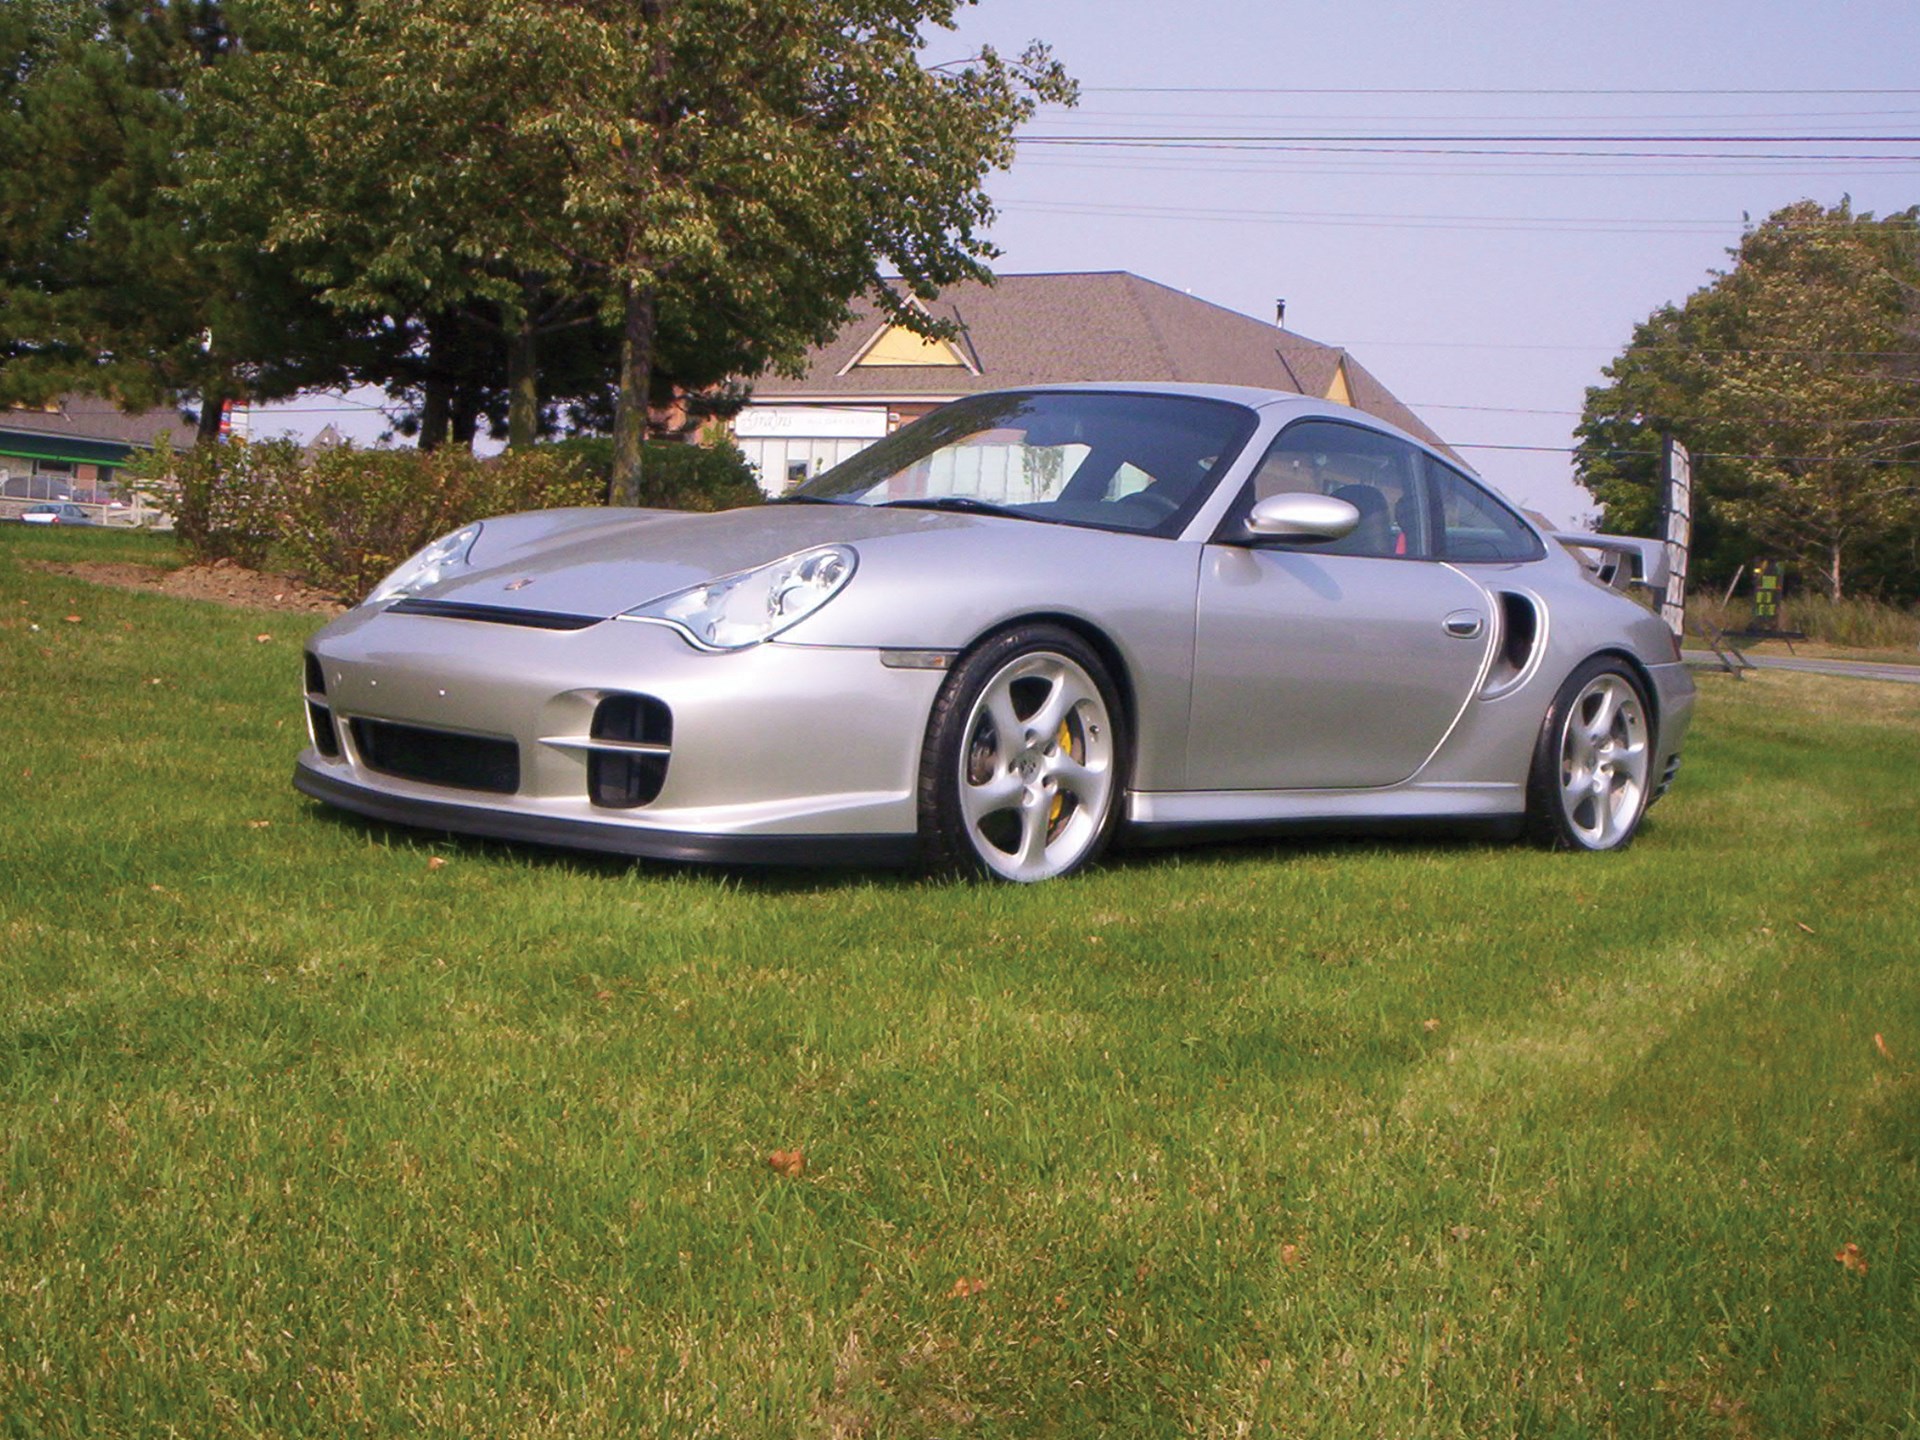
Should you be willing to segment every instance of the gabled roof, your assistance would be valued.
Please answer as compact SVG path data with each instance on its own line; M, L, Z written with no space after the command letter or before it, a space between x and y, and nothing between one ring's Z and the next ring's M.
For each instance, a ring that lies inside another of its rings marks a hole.
M191 446L196 428L184 421L178 410L167 408L128 413L109 400L87 396L71 395L63 397L52 410L21 406L0 406L0 430L122 445L151 447L163 433L170 433L176 445Z
M857 303L855 318L831 342L811 352L801 379L768 375L754 382L754 399L764 401L943 399L980 391L1052 383L1115 381L1224 383L1328 397L1341 366L1355 406L1439 446L1440 438L1347 352L1126 272L1001 275L993 285L953 285L925 307L936 319L956 321L976 372L953 366L860 366L856 360L889 328L887 320L869 300Z

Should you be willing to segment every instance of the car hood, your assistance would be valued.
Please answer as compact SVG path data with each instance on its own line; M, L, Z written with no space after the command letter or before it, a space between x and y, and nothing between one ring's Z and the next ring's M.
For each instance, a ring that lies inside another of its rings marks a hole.
M539 512L486 521L468 568L419 593L426 599L532 612L608 617L715 578L769 563L813 546L832 543L860 545L906 537L944 535L954 538L983 527L1041 528L1027 522L947 513L837 505L769 505L709 514L607 509Z

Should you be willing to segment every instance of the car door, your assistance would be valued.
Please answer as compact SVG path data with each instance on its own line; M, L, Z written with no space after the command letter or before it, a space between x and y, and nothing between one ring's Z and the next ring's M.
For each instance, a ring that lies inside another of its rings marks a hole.
M1188 758L1189 787L1204 790L1277 790L1384 787L1412 776L1452 727L1483 675L1495 619L1490 598L1475 581L1436 559L1432 501L1420 452L1396 438L1346 422L1311 420L1293 424L1276 439L1202 558L1197 598L1196 640ZM1362 511L1355 532L1335 543L1239 543L1236 538L1254 501L1289 489L1336 495Z

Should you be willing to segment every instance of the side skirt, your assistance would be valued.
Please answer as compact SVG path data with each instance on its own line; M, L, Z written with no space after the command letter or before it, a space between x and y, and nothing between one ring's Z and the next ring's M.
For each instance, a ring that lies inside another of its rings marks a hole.
M1525 790L1512 783L1406 785L1364 790L1137 792L1129 797L1125 844L1144 847L1282 835L1516 840L1524 831Z

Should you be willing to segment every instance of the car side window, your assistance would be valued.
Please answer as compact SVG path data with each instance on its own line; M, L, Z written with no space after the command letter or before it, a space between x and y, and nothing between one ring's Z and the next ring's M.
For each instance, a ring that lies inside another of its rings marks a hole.
M1440 541L1436 552L1444 559L1460 562L1511 562L1537 559L1544 553L1539 539L1503 502L1461 473L1427 456L1425 462L1439 513Z
M1428 558L1431 554L1429 510L1420 453L1405 442L1354 424L1313 420L1291 425L1273 441L1229 516L1230 523L1242 521L1255 503L1281 493L1325 494L1347 501L1361 512L1357 527L1343 539L1300 547L1318 553L1388 558Z

